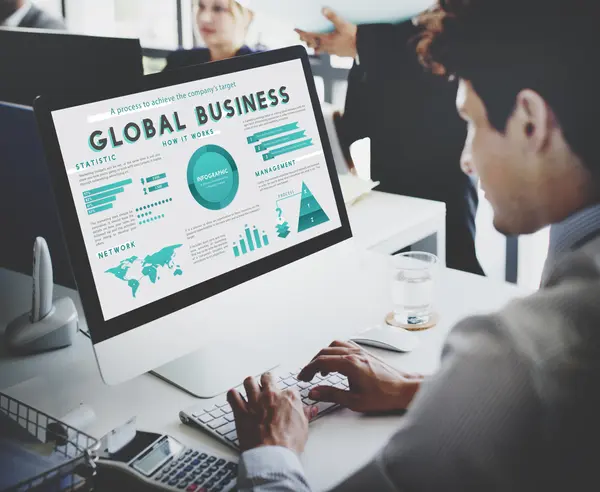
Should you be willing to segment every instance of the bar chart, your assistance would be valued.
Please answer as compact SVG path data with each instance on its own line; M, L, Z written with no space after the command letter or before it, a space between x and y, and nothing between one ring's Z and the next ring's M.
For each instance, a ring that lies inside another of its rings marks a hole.
M265 231L259 232L259 229L255 226L249 227L251 226L246 225L243 233L239 235L238 241L233 243L233 252L235 257L239 257L260 249L269 245L269 240Z
M132 184L132 179L127 179L92 189L83 192L83 195L88 215L92 215L111 210L114 206L117 200L118 195L124 192L126 186Z

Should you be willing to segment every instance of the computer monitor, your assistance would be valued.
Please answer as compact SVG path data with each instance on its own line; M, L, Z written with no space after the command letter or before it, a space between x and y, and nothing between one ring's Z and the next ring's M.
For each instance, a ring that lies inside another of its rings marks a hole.
M306 51L301 47L293 47L145 77L138 88L81 97L39 98L35 106L74 272L102 376L111 385L153 369L160 375L197 396L213 396L242 381L243 377L273 365L253 348L234 353L230 345L207 356L214 344L205 345L202 355L190 352L210 340L257 332L269 310L280 314L286 302L310 310L310 278L316 291L334 263L335 247L348 243L351 232ZM291 294L300 274L304 278L305 292ZM330 251L327 261L317 252ZM279 323L285 331L285 314Z
M41 236L45 238L51 255L54 280L56 284L73 288L75 284L61 229L43 149L32 107L4 103L0 103L0 200L2 239L0 243L0 266L29 275L32 275L32 252L35 238Z
M0 27L0 101L32 106L34 98L41 94L87 93L92 88L112 88L123 87L129 80L141 77L143 73L141 47L138 39L128 38L116 38L73 34L60 31Z

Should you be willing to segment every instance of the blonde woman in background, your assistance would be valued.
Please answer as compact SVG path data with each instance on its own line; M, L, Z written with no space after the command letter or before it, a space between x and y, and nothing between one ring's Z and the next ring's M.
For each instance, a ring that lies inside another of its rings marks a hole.
M244 43L249 28L254 16L253 12L249 8L250 0L198 0L196 20L198 30L206 46L189 50L179 50L169 55L165 70L169 70L194 65L250 54L255 52Z

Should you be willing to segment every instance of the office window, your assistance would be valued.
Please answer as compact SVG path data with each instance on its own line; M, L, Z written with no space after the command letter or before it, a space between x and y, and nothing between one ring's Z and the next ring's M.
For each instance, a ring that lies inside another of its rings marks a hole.
M332 95L332 104L339 108L343 108L345 104L346 95L348 84L347 80L337 80L333 82Z
M314 78L316 89L319 99L319 100L322 104L325 100L325 83L323 77L317 76L314 77Z
M116 36L138 37L143 47L166 49L178 49L177 5L176 1L154 0L114 0L115 12Z
M352 68L354 61L354 59L350 57L340 57L336 55L330 55L330 63L333 68L347 69L348 70Z
M143 48L178 49L177 1L152 0L65 0L66 19L69 30L78 33L93 35L132 37L139 38Z

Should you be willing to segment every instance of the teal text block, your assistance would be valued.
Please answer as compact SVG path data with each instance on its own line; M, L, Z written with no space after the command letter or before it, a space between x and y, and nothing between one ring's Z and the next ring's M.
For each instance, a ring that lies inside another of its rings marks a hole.
M114 204L111 203L97 207L89 209L88 210L88 215L91 215L99 213L110 209L113 208L113 205Z
M99 200L124 192L124 188L120 187L109 191L107 192L94 195L85 197L85 200L84 198L86 204L94 201Z
M90 209L102 205L113 202L117 199L115 195L95 201L86 204L86 208Z
M146 182L150 183L161 179L165 179L166 177L166 173L162 173L157 175L156 175L146 178Z
M260 140L290 131L298 129L298 123L296 122L277 127L267 130L259 132L247 137L247 143L250 144L258 142Z
M303 141L284 146L274 149L267 153L262 155L264 161L270 160L278 156L296 151L308 147L312 146L312 139L308 139Z
M148 188L148 191L151 192L157 191L168 187L168 183L165 182Z
M85 197L105 192L112 189L121 187L132 183L132 179L128 179L107 185L83 192L83 196Z

